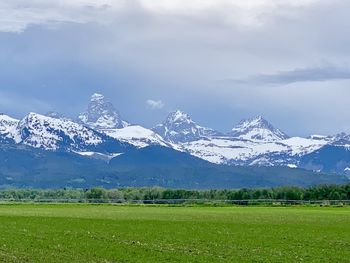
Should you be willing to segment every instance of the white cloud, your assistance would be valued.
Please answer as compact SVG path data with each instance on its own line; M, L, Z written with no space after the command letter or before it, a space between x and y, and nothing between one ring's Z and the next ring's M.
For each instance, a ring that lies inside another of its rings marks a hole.
M150 108L155 109L161 109L166 105L160 100L156 100L148 99L146 102L146 103Z

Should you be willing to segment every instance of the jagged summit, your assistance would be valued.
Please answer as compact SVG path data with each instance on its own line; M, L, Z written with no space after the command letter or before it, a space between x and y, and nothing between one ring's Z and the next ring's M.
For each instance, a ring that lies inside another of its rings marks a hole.
M274 129L273 125L266 120L266 119L259 115L252 118L242 120L238 125L232 129L232 131L239 127L240 129L243 128L262 128L272 130Z
M129 125L126 121L122 120L122 119L119 113L115 108L113 104L106 99L104 95L98 93L94 93L91 97L90 102L86 111L78 116L79 122L85 125L95 129L104 129L123 128Z
M180 110L175 110L177 111L170 112L165 121L161 124L160 124L153 128L153 130L160 135L166 140L173 143L186 142L197 140L204 137L213 136L219 133L211 129L200 126L195 123L188 114Z
M182 122L191 123L193 122L188 114L180 110L177 110L170 113L169 114L167 118L167 121L173 123L177 123Z
M261 116L257 116L249 119L243 120L236 126L231 130L230 135L237 138L249 140L268 141L276 141L285 139L289 138L287 135L278 129L274 128L273 125Z
M94 93L91 97L91 101L101 101L105 99L105 96L101 94L97 93Z

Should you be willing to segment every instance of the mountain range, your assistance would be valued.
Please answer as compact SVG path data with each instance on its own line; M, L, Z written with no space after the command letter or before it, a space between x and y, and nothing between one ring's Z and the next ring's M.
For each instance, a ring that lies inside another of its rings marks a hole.
M0 114L0 147L3 158L3 164L0 168L0 175L3 179L2 186L32 186L33 180L40 186L51 186L45 180L51 178L54 183L60 178L65 178L52 186L78 185L85 186L110 182L110 186L153 185L188 187L233 187L270 186L287 184L304 185L326 182L344 182L350 173L350 135L343 133L332 136L314 135L306 138L289 136L275 127L261 116L243 120L228 132L224 133L199 125L185 112L178 110L171 112L163 122L150 129L125 121L112 103L101 94L92 95L86 110L74 119L67 118L58 113L52 112L46 114L30 113L20 121L4 114ZM292 176L287 178L281 177L281 171ZM87 178L79 178L83 170ZM46 163L42 163L38 156L43 156ZM240 173L245 174L242 179L236 176ZM60 167L71 167L66 171L62 168L60 173ZM18 167L7 165L17 163ZM26 184L21 185L21 177ZM54 172L58 174L53 181ZM278 171L279 176L272 176ZM19 166L28 168L20 170Z

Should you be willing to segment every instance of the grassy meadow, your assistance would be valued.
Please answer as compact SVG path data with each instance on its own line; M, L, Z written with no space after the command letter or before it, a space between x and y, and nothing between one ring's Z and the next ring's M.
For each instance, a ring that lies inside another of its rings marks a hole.
M193 207L102 205L76 204L22 204L16 205L1 204L0 209L0 262L350 262L350 207Z

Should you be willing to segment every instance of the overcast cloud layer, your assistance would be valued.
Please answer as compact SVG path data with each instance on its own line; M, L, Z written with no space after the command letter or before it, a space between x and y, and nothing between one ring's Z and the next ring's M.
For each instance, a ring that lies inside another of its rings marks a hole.
M126 120L151 127L164 118L169 111L179 108L187 112L201 124L227 132L239 119L262 115L290 135L306 135L314 133L332 134L342 131L350 132L350 64L350 36L347 32L350 26L350 2L335 0L194 0L190 1L182 0L117 0L58 0L53 2L45 0L2 0L0 6L0 111L20 118L30 111L44 112L55 110L72 117L85 108L90 95L95 92L105 93L116 106Z

